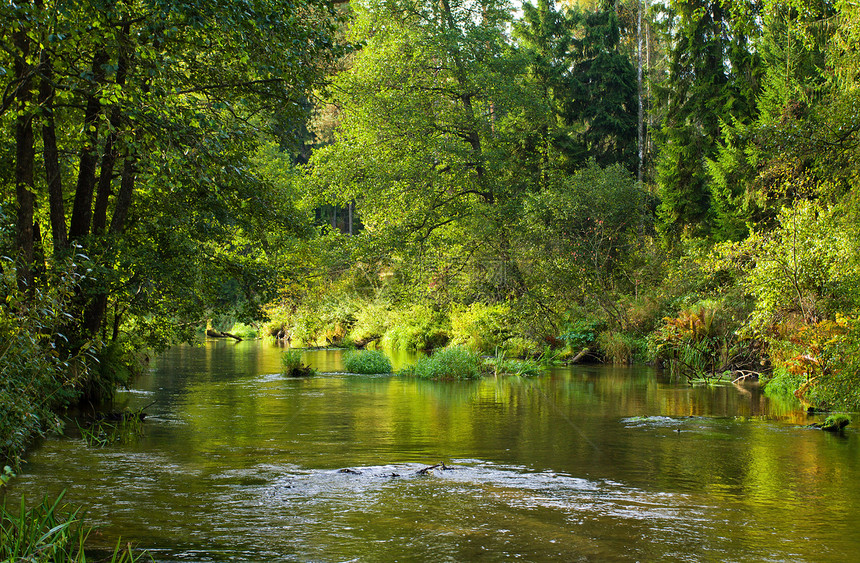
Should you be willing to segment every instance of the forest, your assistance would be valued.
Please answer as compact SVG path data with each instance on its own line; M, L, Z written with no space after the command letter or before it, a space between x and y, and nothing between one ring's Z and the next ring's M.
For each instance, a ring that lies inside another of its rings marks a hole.
M649 362L690 380L758 378L769 393L791 397L806 409L860 410L860 88L860 5L851 0L578 0L513 4L500 0L220 0L23 0L0 5L0 152L0 285L0 452L15 463L33 438L61 424L56 412L71 405L105 400L143 368L146 357L177 343L198 341L205 329L289 340L291 345L431 349L458 345L482 354L554 361Z

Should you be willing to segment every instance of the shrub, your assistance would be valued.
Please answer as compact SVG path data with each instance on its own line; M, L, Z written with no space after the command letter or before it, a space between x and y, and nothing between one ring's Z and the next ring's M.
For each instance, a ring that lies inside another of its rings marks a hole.
M508 357L522 358L539 356L543 351L541 344L530 339L519 337L513 337L506 340L499 348L500 353L504 353Z
M739 310L730 308L720 301L706 300L679 312L677 316L665 318L661 327L651 335L651 348L655 357L668 362L673 375L683 376L689 379L720 379L723 375L737 372L749 374L757 365L759 355L756 341L738 336L739 323L735 319Z
M463 380L480 379L482 359L474 352L462 347L448 347L434 352L431 356L420 358L416 364L402 371L401 374L415 376L423 379L438 380Z
M17 271L13 262L7 258L0 258L0 294L6 297L0 301L0 419L0 460L5 460L16 466L30 440L51 428L59 429L62 423L53 411L76 402L85 390L100 383L99 372L89 370L88 365L95 348L85 344L78 353L69 352L66 337L56 331L56 327L65 325L68 321L67 307L74 294L77 277L72 263L65 264L65 271L58 268L49 274L56 277L46 286L52 289L44 291L23 292L18 289Z
M255 339L259 337L259 331L256 327L240 322L235 322L227 332L245 340Z
M357 343L366 343L372 340L382 337L389 328L392 318L392 312L389 304L381 300L374 300L363 304L359 310L355 313L355 323L349 334L349 339Z
M607 363L618 364L628 364L633 361L634 353L634 348L631 338L619 332L611 331L604 331L597 336L597 343Z
M768 392L789 391L804 404L828 410L860 411L860 330L860 319L839 318L834 321L825 320L811 325L803 325L779 335L779 340L772 339L771 356L774 363L775 376L765 384Z
M360 350L347 352L344 357L344 366L347 372L362 374L387 374L393 371L391 362L385 354L376 350Z
M559 337L572 351L577 352L585 348L592 348L596 341L598 335L606 323L593 319L578 319L564 326L564 331Z

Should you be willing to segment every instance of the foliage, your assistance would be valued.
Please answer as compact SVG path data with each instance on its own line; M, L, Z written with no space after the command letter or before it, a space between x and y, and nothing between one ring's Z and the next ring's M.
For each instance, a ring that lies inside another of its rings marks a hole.
M618 306L618 296L630 283L623 271L635 248L638 237L649 230L644 194L627 171L617 164L603 169L592 160L587 167L568 177L560 178L547 189L528 198L524 206L519 238L523 254L530 257L530 263L524 269L529 283L540 291L547 291L569 308L571 303L587 298L595 301L602 309L601 313L615 326L622 327L627 323L625 311Z
M584 319L580 318L565 325L563 329L564 331L559 337L571 350L577 352L585 348L593 347L603 327L603 323L598 320L592 319Z
M677 317L664 317L662 326L651 335L650 344L655 357L668 363L672 374L690 381L698 379L709 381L736 373L750 372L758 358L756 341L738 336L740 324L734 315L733 308L720 301L705 300L681 311Z
M659 84L657 101L663 115L659 136L657 175L661 201L659 210L660 226L664 235L675 240L682 235L708 235L712 227L713 219L712 203L713 195L706 162L716 156L721 140L721 125L736 121L747 123L756 116L756 99L759 85L760 61L753 46L760 31L756 25L759 7L751 2L724 2L720 0L677 0L669 3L667 13L667 42L671 49L668 76Z
M391 362L385 354L379 351L373 350L348 351L344 356L344 366L346 370L351 373L366 374L387 374L393 371Z
M855 241L839 224L833 212L811 202L799 201L784 210L778 216L779 225L772 230L754 233L744 244L755 264L744 281L745 288L756 298L756 307L751 320L751 326L764 334L773 323L779 323L793 316L797 316L808 324L820 319L833 318L834 313L845 309L849 303L860 303L860 272L856 259Z
M793 327L784 324L778 333L771 335L771 358L776 368L774 377L767 381L766 389L773 392L780 390L785 394L791 394L805 404L828 410L847 410L852 411L860 409L860 400L856 392L860 379L860 362L857 357L860 352L860 331L857 319L840 318L834 321L826 320L811 325L799 324Z
M240 322L236 322L226 331L243 339L256 339L259 335L259 329L254 326Z
M0 492L16 475L13 469L9 465L3 466L3 471L0 475Z
M382 339L382 345L392 349L415 350L429 350L446 345L450 339L451 331L448 319L444 314L426 305L415 304L406 309L394 312L388 329Z
M451 327L451 345L464 346L478 352L489 353L504 343L507 338L511 336L510 308L507 304L500 304L490 305L479 302L475 302L467 307L461 306L453 306L450 313Z
M513 358L521 358L536 357L541 355L543 348L543 344L534 340L519 336L515 336L505 340L505 341L496 351L497 354L503 354L508 357Z
M600 353L608 363L617 364L629 364L643 357L642 351L643 343L638 339L625 333L609 330L600 333L597 337L596 342Z
M278 269L292 258L280 243L289 235L306 236L308 221L300 220L290 192L252 158L289 126L304 119L308 110L298 102L344 50L333 38L339 17L330 3L264 1L256 3L207 2L127 3L118 4L45 2L9 4L1 10L3 52L0 56L0 125L10 165L0 168L3 206L13 202L17 212L12 236L2 244L17 261L19 285L29 287L32 295L56 291L46 270L72 256L89 274L79 279L74 298L65 305L71 316L52 328L65 334L63 346L75 353L98 342L133 341L138 348L158 347L193 338L194 325L214 311L232 310L245 321L259 315L259 304L275 296ZM112 391L114 380L97 381L106 371L89 371L96 388Z
M355 322L348 336L351 341L366 343L372 340L381 338L387 331L390 328L392 319L391 304L385 300L381 299L375 299L368 302L364 303L355 315Z
M70 405L80 398L92 385L92 348L69 352L67 338L60 330L69 323L68 308L81 277L74 262L66 259L48 274L54 280L47 291L31 291L19 288L16 265L9 259L0 257L0 292L6 296L0 307L0 458L17 464L30 440L50 429L59 429L62 423L54 413L56 409Z
M292 344L299 346L324 346L342 342L350 331L355 321L355 316L358 304L354 299L346 295L325 295L317 299L309 299L301 303L291 316L287 328Z
M28 509L23 498L16 514L4 503L0 510L0 557L4 561L49 561L57 563L76 562L83 563L87 561L84 545L93 529L83 524L83 513L81 508L72 509L63 502L64 491L52 502L46 496L40 504ZM119 539L110 560L115 563L136 562L146 557L146 553L134 553L130 545L122 547Z
M821 429L827 431L836 432L840 431L849 424L850 424L851 420L849 416L842 414L836 414L832 415L829 415L821 426Z
M466 380L479 379L482 374L481 370L482 362L481 358L474 352L462 347L448 347L434 351L430 356L421 357L414 365L401 370L400 375L414 376L422 379L437 380Z

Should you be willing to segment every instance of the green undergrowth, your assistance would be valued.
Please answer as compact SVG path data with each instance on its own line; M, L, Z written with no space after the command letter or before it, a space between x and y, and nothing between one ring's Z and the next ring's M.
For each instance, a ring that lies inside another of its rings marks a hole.
M361 374L385 374L392 373L393 370L391 362L385 354L377 350L357 350L353 351L348 351L344 356L344 367L347 372Z
M53 500L45 497L40 504L28 508L23 497L19 506L12 508L4 502L0 509L0 561L9 562L84 563L88 561L109 561L113 563L128 563L149 559L146 553L135 552L129 544L123 546L120 539L113 550L106 558L95 559L87 556L85 545L93 529L84 523L84 514L82 508L74 508L63 502L64 492Z

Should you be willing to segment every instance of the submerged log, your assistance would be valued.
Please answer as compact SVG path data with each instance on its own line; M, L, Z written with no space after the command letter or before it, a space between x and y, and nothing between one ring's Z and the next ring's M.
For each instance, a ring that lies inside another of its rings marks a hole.
M838 432L845 428L850 422L850 417L843 415L830 415L821 427L822 430L830 432Z

